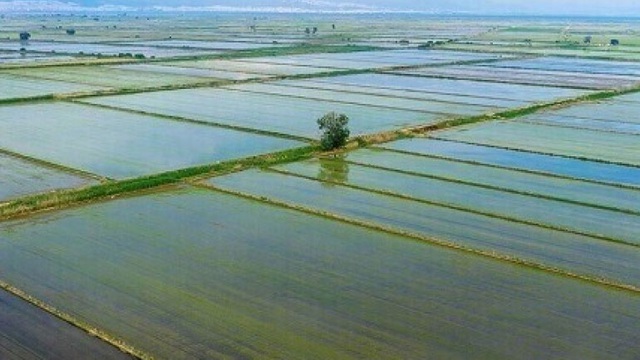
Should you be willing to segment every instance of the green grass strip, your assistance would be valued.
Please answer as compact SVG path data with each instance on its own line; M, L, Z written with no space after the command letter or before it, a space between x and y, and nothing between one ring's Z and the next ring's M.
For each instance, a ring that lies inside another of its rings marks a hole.
M111 182L79 189L64 190L20 198L0 206L0 221L16 218L39 212L55 210L105 199L111 199L126 194L177 184L187 179L205 175L212 175L216 173L223 173L257 167L275 165L286 162L298 161L312 157L316 148L312 146L307 146L278 152L203 166L189 168L132 179Z
M46 95L36 96L16 98L0 99L0 105L6 105L26 103L42 101L50 101L55 99L55 95L53 94L50 94Z

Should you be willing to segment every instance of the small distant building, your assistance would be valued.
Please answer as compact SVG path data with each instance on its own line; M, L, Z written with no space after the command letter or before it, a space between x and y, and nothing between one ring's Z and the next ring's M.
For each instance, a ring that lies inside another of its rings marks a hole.
M611 39L610 44L612 46L618 46L620 43L618 39Z
M22 32L19 34L21 42L22 41L27 41L31 38L31 34L25 31L26 32Z

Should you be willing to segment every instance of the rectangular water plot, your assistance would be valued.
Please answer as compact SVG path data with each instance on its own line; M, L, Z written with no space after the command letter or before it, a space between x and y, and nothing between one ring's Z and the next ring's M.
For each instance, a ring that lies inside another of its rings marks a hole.
M458 142L444 141L433 139L408 139L385 144L384 148L426 156L449 159L524 171L612 184L628 186L640 189L640 168L589 161L499 148Z
M103 66L66 66L62 67L49 67L30 69L9 70L6 72L27 78L31 78L56 81L61 81L66 83L83 84L111 88L123 88L130 89L156 87L175 85L183 85L203 83L211 80L199 77L180 74L169 74L140 72L133 69L120 68Z
M640 77L640 64L633 62L610 61L573 58L549 57L540 57L532 59L504 60L499 62L495 62L478 65L483 66L501 68L528 69L567 72L572 72L588 74L596 74L623 75Z
M349 127L353 135L357 135L391 130L408 126L431 123L451 117L446 115L375 107L285 96L244 92L227 89L207 89L203 88L103 97L99 97L82 100L89 103L105 105L210 122L243 127L310 138L318 138L319 132L316 120L328 112L333 111L346 114L350 119Z
M473 97L502 100L510 100L521 101L529 104L563 98L570 98L586 94L587 92L583 90L514 84L510 84L463 80L443 79L413 76L404 76L388 74L361 74L329 78L321 80L329 83L404 90L421 92Z
M402 98L397 98L368 94L361 94L309 88L291 86L291 83L279 82L265 83L234 85L226 88L250 92L288 96L296 98L301 98L361 105L410 111L415 111L453 116L464 116L477 115L488 112L492 109L491 108L474 105L433 102Z
M570 128L592 130L625 134L629 134L640 135L640 122L636 123L623 121L613 121L569 116L555 115L552 113L541 113L534 116L520 118L519 121L545 125L556 126Z
M121 65L113 66L110 68L145 73L171 75L176 75L192 77L198 77L229 80L245 80L270 77L268 75L252 74L221 70L215 70L192 68L172 66L152 64L127 64L125 65Z
M19 153L95 174L113 178L127 178L151 174L277 151L302 145L300 142L202 125L180 122L77 104L59 103L40 104L0 107L0 147Z
M564 128L517 122L494 121L482 124L462 127L436 133L432 136L437 138L513 149L599 161L624 165L640 166L640 142L637 135L608 133L589 130Z
M516 357L523 352L539 357L635 358L638 353L640 302L635 294L617 291L583 282L426 244L216 192L188 189L176 192L115 201L0 225L0 272L5 279L18 284L29 293L120 338L158 358L298 358L313 359L461 357Z
M278 44L242 42L220 41L187 40L173 40L163 40L143 41L124 43L121 44L166 48L193 49L201 49L225 51L226 50L245 50L275 47L279 45Z
M625 96L618 98L618 97L595 103L585 103L541 113L543 115L547 114L582 119L597 120L614 123L617 122L628 123L640 125L640 108L638 103L624 101ZM532 114L531 119L537 116Z
M137 54L141 54L147 57L174 57L181 56L210 55L220 53L212 50L194 49L183 49L130 45L115 45L92 43L86 43L31 41L25 44L14 42L0 41L0 49L16 51L24 47L28 52L51 53L70 55L105 55L116 56L120 54L128 54L132 57Z
M247 171L231 175L212 179L208 182L215 187L288 204L297 208L303 208L360 222L368 225L394 229L403 233L410 233L491 254L496 254L541 264L590 277L610 279L615 282L636 286L640 285L640 254L636 246L616 243L570 233L515 222L499 218L374 192L325 182L270 172ZM319 173L318 178L325 176Z
M316 90L323 90L346 94L354 94L371 95L402 99L408 99L432 103L439 102L446 104L459 105L468 105L482 107L497 110L507 108L516 108L527 104L527 102L522 100L517 100L501 99L481 96L463 95L440 93L432 93L425 91L366 86L332 83L318 79L311 79L307 80L284 80L277 83L279 84L298 88ZM331 79L340 80L339 76Z
M133 359L116 348L76 327L13 295L0 289L0 341L0 358L5 359L65 359L84 358L117 359L124 360Z
M599 74L590 74L570 72L501 68L476 66L449 66L447 67L434 67L400 71L395 73L406 75L411 75L444 78L490 81L519 84L587 89L595 90L635 86L640 82L640 77L635 77L623 75Z
M282 64L258 63L249 62L237 60L201 60L197 61L184 61L174 62L167 65L191 68L238 72L251 74L287 76L309 74L314 74L339 71L340 69L316 66L301 66Z
M263 63L304 66L316 66L341 69L352 69L356 70L367 69L374 69L391 67L441 64L454 63L460 61L470 61L498 59L501 55L464 53L460 52L428 51L410 50L402 50L398 51L373 51L342 53L320 54L312 54L270 57L252 58L242 59L242 61Z
M44 79L36 79L8 74L0 74L0 100L11 99L36 97L57 94L64 94L84 92L97 91L105 88L84 84L80 84Z
M482 186L525 194L537 195L547 198L557 199L599 207L604 207L629 212L640 213L640 191L636 190L578 180L532 173L515 170L440 158L375 149L365 149L348 153L344 160L334 160L335 162L346 161L353 163L391 170L433 178ZM331 164L332 160L328 159L324 162Z
M71 174L58 170L46 167L27 161L4 155L0 153L0 203L15 198L26 195L40 193L60 189L72 188L87 185L94 182L90 179Z
M640 213L630 214L615 210L603 209L593 206L588 206L526 194L522 194L455 181L432 178L351 164L345 162L327 160L323 161L314 160L284 165L277 168L290 174L300 175L307 178L322 180L326 177L331 180L332 175L340 183L368 190L393 194L413 199L520 222L558 229L640 246Z

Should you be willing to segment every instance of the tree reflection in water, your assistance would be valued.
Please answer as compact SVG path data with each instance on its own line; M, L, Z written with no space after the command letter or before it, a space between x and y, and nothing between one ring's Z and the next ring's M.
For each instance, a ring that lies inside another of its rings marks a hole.
M348 162L345 159L344 155L337 155L336 157L328 158L320 158L319 160L320 164L318 176L325 186L335 186L335 183L344 183L348 182L349 166Z

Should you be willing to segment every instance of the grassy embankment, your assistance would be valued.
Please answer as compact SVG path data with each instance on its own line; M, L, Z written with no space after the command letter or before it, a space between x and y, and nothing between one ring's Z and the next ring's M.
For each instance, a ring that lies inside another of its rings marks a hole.
M32 213L63 208L109 198L117 196L179 183L190 179L223 174L255 167L265 167L281 163L293 162L307 159L319 154L317 146L313 144L306 147L276 153L219 163L206 166L190 168L122 181L116 181L80 189L60 191L20 198L0 206L0 220L24 216ZM465 125L487 121L512 119L531 114L542 110L571 105L583 102L602 100L623 94L640 91L640 88L598 92L575 98L536 104L531 106L484 115L446 120L436 124L419 126L357 137L353 139L346 147L337 152L350 151L359 148L410 137L421 136L429 132Z
M0 220L4 220L28 215L32 213L69 207L155 189L178 184L186 180L195 181L202 178L257 167L264 167L307 159L319 154L316 146L311 146L270 154L198 167L191 168L128 180L111 182L80 189L60 191L21 198L0 206ZM531 114L541 110L591 101L603 100L622 94L638 91L640 89L629 89L620 91L607 91L595 93L571 99L539 104L492 114L447 120L437 124L421 126L359 137L353 140L345 150L349 150L407 137L419 136L432 131L481 122L502 119L512 119ZM312 209L245 194L235 194L273 204L373 229L401 235L421 241L480 255L574 278L627 290L636 293L640 292L639 288L603 279L577 274L538 263L493 252L482 251L441 240L382 226L378 224L359 221ZM8 284L0 282L0 286L43 309L139 358L149 358L149 356L136 350L120 340L51 307L33 298Z
M247 168L268 166L307 159L311 157L317 149L314 145L294 149L236 160L227 161L209 165L189 168L154 175L119 181L115 181L79 189L58 191L19 198L0 206L0 220L5 220L43 211L54 210L106 199L112 199L122 195L178 184L183 180L196 177L209 176L242 170Z
M455 118L442 121L435 124L423 125L415 126L397 130L362 136L355 139L358 143L358 146L363 146L405 138L424 135L425 133L478 123L499 120L510 120L530 115L543 110L549 110L566 107L586 102L591 102L609 99L621 95L640 92L640 87L634 87L625 89L600 91L573 98L559 100L531 105L515 109L511 109L503 111L475 116Z

